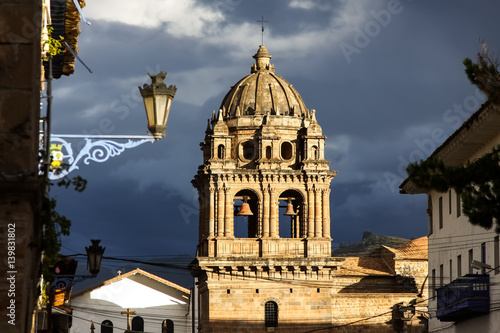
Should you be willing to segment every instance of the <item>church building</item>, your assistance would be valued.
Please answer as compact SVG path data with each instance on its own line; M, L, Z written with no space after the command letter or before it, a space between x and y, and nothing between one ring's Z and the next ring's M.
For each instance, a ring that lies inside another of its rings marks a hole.
M214 111L206 129L204 141L200 144L203 155L203 162L192 182L199 195L199 235L196 258L191 265L191 270L197 281L198 295L193 295L198 311L198 332L303 332L341 327L343 331L394 332L400 315L392 310L396 305L415 301L424 284L422 276L426 270L426 247L424 257L397 257L402 260L397 264L396 252L390 252L390 258L379 253L369 258L332 258L330 228L330 185L337 172L330 169L324 153L326 140L314 109L309 110L294 87L276 73L267 49L262 44L254 56L255 62L251 67L251 73L235 84L225 96L218 112ZM409 320L417 320L415 327L423 327L414 306Z

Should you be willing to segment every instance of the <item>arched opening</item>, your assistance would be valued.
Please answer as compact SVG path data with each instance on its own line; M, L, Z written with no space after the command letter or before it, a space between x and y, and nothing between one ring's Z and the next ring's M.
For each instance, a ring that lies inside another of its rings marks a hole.
M271 146L267 146L265 151L266 155L266 159L270 160L272 157L272 150Z
M137 316L132 319L132 326L131 328L133 331L144 332L144 321L142 317L138 316Z
M304 224L305 216L303 206L303 198L299 191L293 190L286 190L279 195L279 234L280 238L301 238L305 237L305 222Z
M113 333L113 323L109 320L104 320L101 324L101 333Z
M316 146L312 146L312 159L317 160L319 159L318 151L318 147Z
M174 323L172 320L168 319L162 322L162 333L174 333Z
M293 145L289 142L283 142L281 145L281 156L283 160L289 160L293 158Z
M225 149L224 144L223 146L222 144L218 146L217 153L217 157L220 159L224 159L225 157Z
M253 191L245 189L237 192L234 198L234 238L256 238L258 231L257 225L258 211L258 197ZM248 208L252 215L239 215L244 203L248 204L247 208Z
M273 301L269 301L265 303L265 327L277 327L278 325L278 304Z

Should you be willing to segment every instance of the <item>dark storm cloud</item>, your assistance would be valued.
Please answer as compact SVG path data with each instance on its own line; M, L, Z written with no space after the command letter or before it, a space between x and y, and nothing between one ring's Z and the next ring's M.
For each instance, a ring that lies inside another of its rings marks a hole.
M89 181L88 189L83 193L57 189L51 192L58 196L60 211L73 220L72 235L62 239L66 247L81 253L91 237L100 238L112 255L153 254L194 254L197 241L197 199L190 182L202 160L199 144L203 139L207 121L231 86L248 73L261 37L258 21L263 14L266 20L265 41L277 73L291 83L301 95L307 107L316 109L319 122L327 136L326 156L331 162L331 169L340 171L332 183L332 236L337 243L359 241L364 230L404 237L418 237L426 234L425 196L399 195L397 186L405 177L404 168L409 161L426 156L465 119L455 108L481 99L464 76L462 61L465 57L473 57L479 49L479 38L486 38L492 50L500 50L497 15L499 4L489 1L448 3L444 2L400 1L396 11L384 22L381 16L395 1L282 1L262 1L214 0L197 3L219 12L185 13L204 22L200 27L175 26L182 23L165 20L156 25L135 24L130 18L114 17L93 20L92 26L83 26L79 41L80 56L95 73L90 74L77 62L75 75L54 82L53 131L57 133L145 134L145 117L137 86L147 82L147 72L168 71L167 83L179 87L169 117L167 138L129 150L101 164L82 165L79 173ZM342 42L358 49L347 57L341 47ZM367 29L373 29L363 45L359 31L366 33Z

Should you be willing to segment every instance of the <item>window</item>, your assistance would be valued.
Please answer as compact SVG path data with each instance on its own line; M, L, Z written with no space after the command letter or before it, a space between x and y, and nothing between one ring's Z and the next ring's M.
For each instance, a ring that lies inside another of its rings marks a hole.
M278 325L278 306L276 302L272 301L269 301L265 303L265 326L268 327L277 327Z
M104 320L101 324L101 333L113 333L113 323L109 320Z
M172 320L168 319L162 322L162 333L173 333L174 331L174 323Z
M218 146L217 157L220 159L224 159L225 157L225 149L224 144L223 146L222 144Z
M431 289L431 297L435 297L436 295L436 276L435 269L432 269L431 278L432 279L431 284L432 282Z
M442 229L443 227L443 199L441 196L439 199L439 228Z
M144 321L142 317L138 316L137 316L132 319L132 325L131 329L134 331L144 332Z
M433 219L432 202L432 198L429 194L428 196L428 206L427 211L429 219L429 235L433 234Z
M482 263L486 263L486 243L483 242L481 245L481 261ZM482 274L486 274L486 270L483 266L482 270Z
M462 276L462 262L461 255L458 255L457 258L457 275L458 277Z
M266 159L270 160L272 157L272 150L271 146L267 146L266 149Z
M495 236L494 239L494 261L495 275L500 273L500 241L499 236Z
M451 188L448 193L449 195L448 201L449 205L449 214L452 214L452 193Z
M282 159L286 160L290 160L293 156L293 147L291 143L289 142L283 142L281 145L281 155Z
M450 259L449 264L449 282L451 283L453 279L453 264L452 259Z
M473 269L472 269L471 265L473 261L473 249L470 249L468 253L468 270L469 274L472 274L473 273Z
M459 193L456 193L456 199L457 213L457 217L460 217L461 215L461 197Z
M243 159L247 160L251 160L254 158L255 150L254 143L251 141L246 141L241 144L242 150L242 155Z
M444 286L444 268L442 263L440 266L440 278L439 276L440 281L440 285L439 285L440 287Z

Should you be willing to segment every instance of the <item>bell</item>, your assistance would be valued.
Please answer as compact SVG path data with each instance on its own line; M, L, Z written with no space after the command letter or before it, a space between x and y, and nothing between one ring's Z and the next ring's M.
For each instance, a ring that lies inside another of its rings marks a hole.
M286 216L292 216L296 215L296 214L293 209L293 204L292 206L291 200L289 197L288 200L287 208L284 214Z
M253 215L253 212L252 214L249 204L247 203L247 199L245 196L244 201L243 203L242 203L240 211L237 214L237 216L244 216Z

